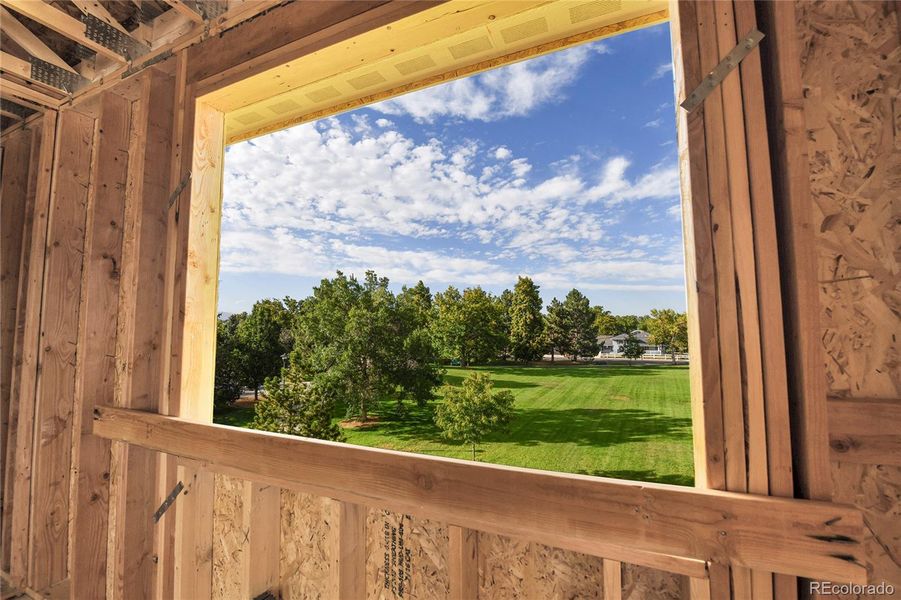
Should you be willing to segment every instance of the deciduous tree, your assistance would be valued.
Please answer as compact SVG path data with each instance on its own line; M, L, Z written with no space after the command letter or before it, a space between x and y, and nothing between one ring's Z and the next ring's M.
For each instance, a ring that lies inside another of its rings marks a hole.
M665 346L670 353L674 364L677 352L683 352L687 350L687 321L685 313L679 313L672 309L652 309L648 327L652 343Z
M443 393L444 399L436 408L435 422L445 437L471 445L473 461L476 459L476 446L490 433L503 428L509 423L513 415L514 395L508 390L494 392L490 374L473 372L463 382L461 387L446 386Z

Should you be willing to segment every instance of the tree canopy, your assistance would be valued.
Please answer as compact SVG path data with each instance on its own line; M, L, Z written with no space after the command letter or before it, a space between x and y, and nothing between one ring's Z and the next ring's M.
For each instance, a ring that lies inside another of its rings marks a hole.
M462 382L462 386L445 386L443 393L444 400L436 407L435 422L445 437L471 445L473 461L476 457L476 447L487 435L504 427L509 423L513 415L514 395L508 390L493 392L493 384L488 373L473 372Z
M652 309L647 330L650 334L652 343L665 346L671 355L674 364L676 352L687 352L687 319L685 313L679 313L672 309Z
M509 344L513 358L520 361L533 361L541 358L544 348L544 319L541 313L542 301L539 292L539 287L529 277L519 277L510 298L510 315Z

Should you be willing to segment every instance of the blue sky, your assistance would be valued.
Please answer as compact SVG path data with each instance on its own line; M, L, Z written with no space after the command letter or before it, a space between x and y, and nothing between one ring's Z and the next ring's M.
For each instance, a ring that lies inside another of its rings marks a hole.
M585 45L420 91L358 110L233 145L226 152L219 300L220 312L247 311L258 298L306 297L319 280L340 271L362 275L368 268L390 278L396 289L423 279L435 293L452 284L461 288L477 285L497 293L514 285L518 275L529 275L539 284L545 304L576 286L592 300L618 314L643 313L654 307L684 309L685 297L670 40L667 23Z

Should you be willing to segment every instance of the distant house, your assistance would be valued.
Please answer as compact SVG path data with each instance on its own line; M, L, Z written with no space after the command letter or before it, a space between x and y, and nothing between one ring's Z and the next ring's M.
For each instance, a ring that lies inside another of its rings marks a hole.
M638 340L645 354L664 354L664 347L661 345L653 345L650 341L650 334L643 330L635 330L628 334L620 334L612 336L608 335L604 335L598 336L599 354L620 354L622 345L630 335Z

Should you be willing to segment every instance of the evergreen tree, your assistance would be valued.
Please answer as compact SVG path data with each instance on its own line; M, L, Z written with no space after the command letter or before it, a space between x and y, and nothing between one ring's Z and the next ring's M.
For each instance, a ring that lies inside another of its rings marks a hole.
M595 315L591 308L588 298L576 289L572 289L567 295L563 303L563 310L565 321L566 343L563 351L571 355L574 361L581 356L594 356L597 352L597 330L594 325Z
M270 378L265 382L265 397L254 405L255 415L250 426L256 429L299 436L338 441L343 441L343 436L339 428L332 420L334 400L324 389L306 381L300 369L292 366L283 370L281 378Z
M510 330L509 334L511 353L516 360L523 361L531 361L540 359L542 354L544 339L544 320L541 313L542 301L539 292L539 287L529 277L519 277L512 294L510 309Z
M547 308L547 315L545 319L545 343L549 349L551 354L551 361L553 362L557 350L565 354L568 348L568 342L569 338L568 329L568 319L565 308L562 303L554 297Z

